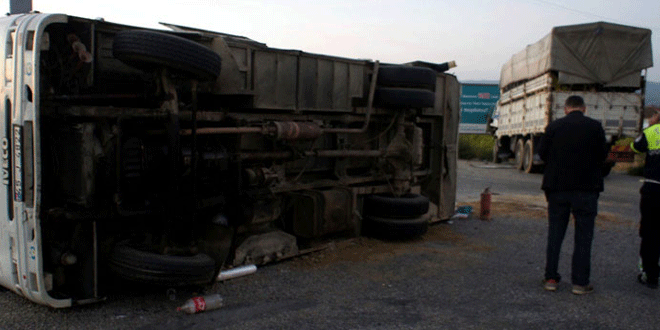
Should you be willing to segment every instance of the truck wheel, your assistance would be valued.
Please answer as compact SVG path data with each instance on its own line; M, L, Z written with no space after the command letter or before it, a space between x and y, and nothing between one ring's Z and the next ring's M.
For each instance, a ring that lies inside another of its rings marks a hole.
M212 258L205 254L199 254L191 256L179 256L163 255L145 251L139 250L124 243L118 243L114 248L110 255L109 262L110 269L119 276L125 279L133 281L158 285L175 286L180 286L203 285L211 283L215 274L216 268L215 262Z
M499 140L495 139L495 141L493 147L493 163L498 164L502 162L502 160L498 157L500 148L499 147Z
M163 66L188 76L202 80L215 80L219 75L221 67L221 60L220 56L205 46L190 40L166 33L143 30L128 30L119 32L114 36L113 47L113 56L125 63L134 67L151 69Z
M522 168L525 173L533 173L536 171L536 167L533 163L533 152L534 154L532 138L526 141L523 152Z
M409 239L418 237L424 234L428 231L429 220L429 216L422 216L414 218L400 219L396 219L372 216L368 216L363 219L363 232L366 236L383 239Z
M373 194L365 197L363 201L363 214L371 216L394 218L412 218L422 216L428 212L430 202L428 198L424 196L416 194L405 194L399 197L395 197L393 194Z
M382 87L376 89L374 99L374 105L383 108L427 108L435 106L435 93L426 89L408 88L396 88Z
M518 139L516 143L515 151L515 168L519 170L523 170L523 159L524 143L522 139Z
M417 88L432 90L431 91L435 90L437 75L435 71L429 68L423 67L395 66L396 65L388 66L381 66L378 71L377 86L392 87Z

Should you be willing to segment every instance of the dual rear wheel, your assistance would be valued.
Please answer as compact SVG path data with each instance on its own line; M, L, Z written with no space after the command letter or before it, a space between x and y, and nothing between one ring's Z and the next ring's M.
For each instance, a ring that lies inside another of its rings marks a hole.
M379 68L376 82L377 86L374 97L374 105L383 108L401 109L416 108L425 108L434 107L435 103L435 90L437 75L435 71L429 68L421 67L413 67L397 65L384 65Z
M529 139L525 141L522 139L518 139L516 143L514 151L515 161L515 168L523 171L526 173L534 173L540 171L540 166L534 164L534 149L533 140Z
M430 202L427 197L416 194L405 194L401 196L395 196L391 194L375 194L364 197L363 210L364 217L362 225L363 233L367 236L384 239L409 239L421 236L428 231L429 219L428 214Z
M542 165L534 165L534 148L533 139L529 139L525 141L522 139L518 139L514 148L514 154L515 158L514 163L514 167L519 170L523 171L526 173L536 173L541 172ZM616 163L610 162L603 163L602 172L603 177L607 177ZM496 155L500 152L497 139L493 147L493 163L500 163L502 160Z

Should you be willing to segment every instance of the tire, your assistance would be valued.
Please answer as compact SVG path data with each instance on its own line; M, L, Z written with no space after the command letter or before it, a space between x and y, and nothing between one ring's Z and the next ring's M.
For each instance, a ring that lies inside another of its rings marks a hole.
M124 243L118 243L111 253L109 261L109 267L114 273L127 280L157 285L172 286L181 286L204 285L211 283L214 277L216 269L215 261L206 254L199 254L192 256L173 256L157 254L136 249Z
M402 219L383 218L383 217L368 216L363 219L363 232L365 236L383 239L412 239L423 235L428 231L429 219L427 216L422 216L414 218Z
M515 168L519 170L523 170L523 159L524 143L522 139L518 139L516 143L515 152L514 150L515 156Z
M428 213L430 201L427 197L416 194L405 194L399 197L396 197L391 194L373 194L365 197L363 201L363 214L366 216L371 216L393 218L413 218L421 216Z
M221 59L219 55L206 47L193 41L173 35L159 32L143 30L128 30L119 32L114 36L113 47L113 56L125 63L134 67L152 69L163 66L190 77L202 80L215 80L219 75L221 67Z
M502 162L502 160L498 157L499 151L499 144L498 146L499 140L496 139L494 144L493 147L493 163L498 164Z
M390 87L417 88L426 89L433 91L435 90L437 75L435 71L429 68L423 67L395 66L381 66L378 71L377 86Z
M426 89L408 88L390 88L382 87L376 89L374 99L374 105L383 108L425 108L434 107L435 103L435 93Z
M524 146L523 152L522 169L525 173L533 173L534 171L533 156L533 144L532 139L528 139L530 140L527 140Z

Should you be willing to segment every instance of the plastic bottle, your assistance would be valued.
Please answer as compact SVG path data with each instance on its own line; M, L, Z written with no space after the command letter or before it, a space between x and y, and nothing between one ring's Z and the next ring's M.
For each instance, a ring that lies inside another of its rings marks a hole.
M181 306L177 308L177 311L181 311L185 312L189 314L193 314L209 310L217 309L223 306L223 298L218 294L207 295L194 297L188 300Z

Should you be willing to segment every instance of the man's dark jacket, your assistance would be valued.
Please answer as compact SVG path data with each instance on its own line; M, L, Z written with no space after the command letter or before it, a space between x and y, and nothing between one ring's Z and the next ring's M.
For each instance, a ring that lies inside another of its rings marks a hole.
M547 192L562 191L590 191L601 192L604 188L603 184L602 167L608 153L608 147L605 140L605 135L602 125L597 121L585 116L581 111L572 111L564 117L554 121L548 125L539 145L539 154L545 165L542 189Z

